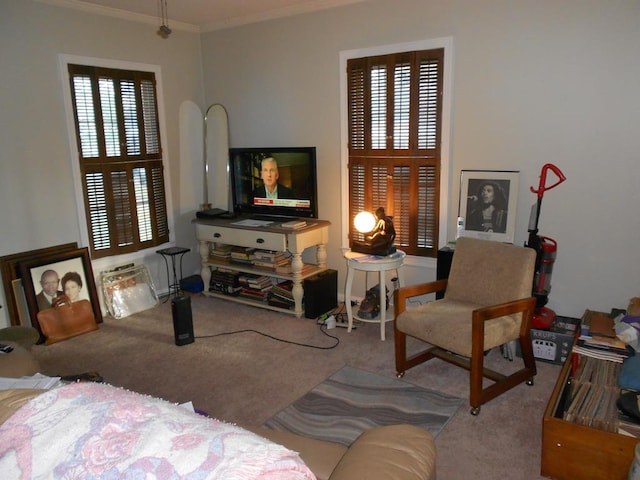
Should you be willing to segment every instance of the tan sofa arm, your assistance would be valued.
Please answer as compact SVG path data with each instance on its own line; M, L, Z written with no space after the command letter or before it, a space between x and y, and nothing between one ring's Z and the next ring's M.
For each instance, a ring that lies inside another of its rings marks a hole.
M335 467L347 451L347 447L340 445L297 435L293 433L274 430L262 427L244 427L267 439L284 446L289 449L299 453L300 457L316 476L317 480L328 480L330 477Z
M4 423L11 415L30 400L46 391L47 390L33 389L9 389L9 390L0 390L0 424Z
M410 480L435 480L435 470L436 452L434 440L428 431L419 427L408 425L393 425L382 427L373 428L363 433L349 448L331 475L330 480L351 480L356 479L379 480L397 479Z

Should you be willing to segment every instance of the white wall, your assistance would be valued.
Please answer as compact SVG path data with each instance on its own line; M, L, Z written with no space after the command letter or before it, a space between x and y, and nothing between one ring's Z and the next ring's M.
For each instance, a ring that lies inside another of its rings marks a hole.
M332 222L328 255L329 267L339 270L341 290L347 273L341 250L347 233L341 230L341 215L347 210L339 195L341 175L339 55L341 51L452 36L455 56L448 236L453 238L461 169L513 169L521 171L516 244L526 241L529 210L536 198L527 188L537 185L541 167L549 161L562 168L568 180L544 196L539 232L559 242L549 306L562 315L580 316L586 308L604 310L625 306L630 297L639 294L640 280L635 242L640 233L638 135L640 120L640 29L640 3L636 0L539 0L531 3L518 0L375 0L327 11L203 34L175 31L168 40L159 39L153 26L81 13L27 0L3 0L0 9L0 57L2 61L0 99L0 204L0 256L73 241L81 242L71 175L69 143L58 66L59 53L159 65L162 71L167 138L163 139L167 155L177 244L195 248L191 219L201 196L193 158L180 158L179 106L189 100L202 107L219 101L229 110L231 146L316 145L318 149L321 217ZM158 283L166 283L164 267L155 253L144 258ZM410 283L435 277L434 269L409 267L405 273ZM185 261L186 269L198 270L195 252ZM0 325L6 322L5 308L0 309Z
M309 144L318 146L321 217L332 222L329 250L329 267L340 270L340 289L344 283L346 269L341 251L347 233L341 230L341 215L347 211L338 194L341 179L340 138L339 59L340 51L451 36L455 47L451 166L448 230L450 239L454 236L459 190L459 176L462 169L517 170L521 172L516 238L517 245L526 242L530 207L537 199L528 187L537 187L541 166L551 161L565 173L567 181L544 195L539 226L540 233L559 242L549 305L560 315L581 316L586 308L608 311L612 307L625 307L630 297L640 294L640 273L636 240L640 234L640 190L637 185L640 174L638 127L640 123L640 3L635 0L542 0L534 2L494 0L374 0L338 9L210 33L203 35L205 87L207 102L222 102L230 112L231 146L251 146ZM433 269L406 269L411 282L435 277Z
M0 214L0 256L13 254L75 241L81 246L86 246L80 233L80 225L73 182L70 147L62 85L63 77L59 70L59 58L61 54L155 65L160 66L165 116L163 143L173 208L170 213L176 225L172 235L178 245L189 247L194 252L185 256L185 272L198 272L198 258L191 220L201 198L202 186L193 187L193 164L201 165L201 159L180 158L179 131L179 109L182 102L191 101L202 106L203 92L199 34L175 30L167 41L156 35L157 26L137 23L78 12L28 0L2 0L0 7L0 56L1 60L0 123L0 203L3 207ZM136 263L145 263L149 267L158 291L166 290L166 275L163 261L153 250L135 258ZM3 307L0 311L0 326L8 323L7 310ZM3 291L0 295L0 305L6 305ZM194 188L198 190L197 196L191 193Z

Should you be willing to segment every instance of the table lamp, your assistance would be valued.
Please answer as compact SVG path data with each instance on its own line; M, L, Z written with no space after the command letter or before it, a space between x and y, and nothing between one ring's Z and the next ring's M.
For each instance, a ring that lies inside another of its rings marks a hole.
M392 217L387 216L383 207L377 207L375 215L369 212L364 211L357 214L354 220L354 225L356 229L365 236L365 240L361 241L353 240L351 250L355 252L382 256L386 256L396 252L396 248L394 244L395 234L395 229L392 221Z

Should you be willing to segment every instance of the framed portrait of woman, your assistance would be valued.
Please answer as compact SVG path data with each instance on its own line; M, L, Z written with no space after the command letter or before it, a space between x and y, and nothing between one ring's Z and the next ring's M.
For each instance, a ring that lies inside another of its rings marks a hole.
M464 236L508 243L514 243L517 204L519 171L461 170L460 199L458 216L464 219Z
M68 251L56 253L20 263L25 295L32 325L39 330L37 315L39 311L51 307L54 299L61 295L66 295L71 302L87 299L91 304L96 322L102 322L102 315L87 247Z

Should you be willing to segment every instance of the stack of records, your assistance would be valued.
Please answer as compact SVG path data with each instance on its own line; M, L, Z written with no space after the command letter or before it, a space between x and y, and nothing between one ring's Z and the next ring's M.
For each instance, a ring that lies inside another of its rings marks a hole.
M292 294L293 282L290 280L286 280L274 285L270 291L268 301L269 305L287 309L293 309L295 306L295 302Z
M563 419L571 422L589 426L603 430L615 432L618 428L618 411L616 403L620 393L618 382L621 366L620 364L588 356L582 356L571 381L570 395L567 399L567 407L563 415Z
M256 267L275 271L277 267L288 264L288 254L284 252L257 249L253 253L253 265Z
M273 285L269 276L247 273L242 273L239 277L239 281L240 287L239 296L263 302L267 302L268 294Z
M212 291L222 293L229 295L238 295L241 289L239 279L239 273L237 272L222 268L215 269L212 269L209 290Z

